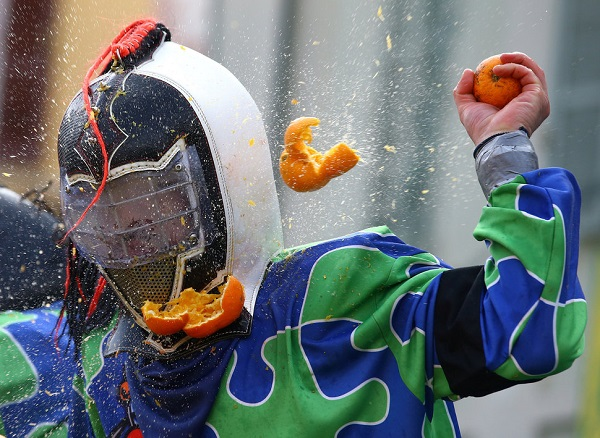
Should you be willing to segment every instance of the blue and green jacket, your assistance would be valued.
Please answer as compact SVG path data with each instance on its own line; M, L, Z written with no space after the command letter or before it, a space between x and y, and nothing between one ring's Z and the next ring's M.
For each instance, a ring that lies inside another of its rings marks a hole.
M516 384L536 381L567 369L583 351L587 306L577 277L580 194L574 176L561 168L531 170L493 188L473 234L489 247L489 258L480 266L453 269L432 254L406 244L385 227L373 228L343 237L285 251L272 261L257 297L250 336L222 340L192 356L162 362L124 353L105 357L103 353L111 335L115 320L90 332L83 341L78 361L74 361L66 338L59 338L57 346L52 336L59 309L52 307L0 315L0 432L10 437L53 436L177 437L182 436L232 437L237 436L425 436L460 436L453 404L460 397L481 396Z

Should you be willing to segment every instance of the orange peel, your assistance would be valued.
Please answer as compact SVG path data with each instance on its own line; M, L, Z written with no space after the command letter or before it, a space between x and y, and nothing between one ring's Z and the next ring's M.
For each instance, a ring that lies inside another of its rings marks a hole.
M182 330L189 318L187 314L179 307L174 307L168 310L162 310L162 304L149 301L146 301L141 310L146 324L151 331L161 336L171 335Z
M518 79L511 77L500 77L494 74L493 69L497 65L502 64L500 55L494 55L482 61L475 70L473 88L473 94L477 101L489 104L501 109L522 92L522 85Z
M308 146L312 141L312 127L319 125L320 119L312 117L301 117L292 121L287 128L284 137L284 149L280 157L280 173L285 184L294 190L300 192L313 191L324 187L330 180L347 172L357 164L360 158L356 151L344 143L339 143L323 154Z
M162 336L171 335L183 330L187 335L196 338L204 338L231 324L241 315L244 304L244 287L236 277L229 276L227 282L217 288L218 293L210 293L204 291L197 292L192 288L188 288L182 291L179 297L171 300L165 304L155 303L147 300L141 309L144 320L151 331Z

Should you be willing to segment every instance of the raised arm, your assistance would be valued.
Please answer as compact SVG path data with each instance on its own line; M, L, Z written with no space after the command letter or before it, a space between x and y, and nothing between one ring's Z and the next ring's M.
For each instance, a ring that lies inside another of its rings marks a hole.
M455 102L460 120L475 145L478 145L491 136L501 133L515 131L523 127L530 136L550 114L550 106L547 85L544 72L531 58L522 53L501 54L503 64L495 66L493 72L500 77L507 77L511 76L521 81L522 92L506 106L501 110L489 104L477 102L473 94L473 86L474 72L467 68L463 73L453 92Z
M529 138L549 114L547 86L543 72L536 63L524 54L502 54L503 65L493 71L499 76L510 75L521 80L523 92L501 110L475 100L472 94L473 71L465 70L455 90L454 96L460 119L476 147L474 152L478 177L488 201L474 233L475 238L486 242L490 255L484 266L451 270L442 275L437 297L435 327L437 353L453 393L461 396L482 395L505 388L519 382L535 381L568 368L583 351L583 334L586 322L586 305L577 277L579 226L580 192L574 177L564 169L538 169L536 156Z

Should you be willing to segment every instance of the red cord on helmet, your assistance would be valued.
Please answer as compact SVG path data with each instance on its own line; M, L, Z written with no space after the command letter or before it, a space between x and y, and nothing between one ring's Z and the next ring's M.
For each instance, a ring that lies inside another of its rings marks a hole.
M87 213L99 199L107 183L109 171L109 159L105 142L96 120L97 114L92 107L90 98L91 92L90 83L97 70L103 72L110 61L121 62L123 58L135 53L139 49L142 42L149 33L157 27L157 22L153 19L145 19L133 22L119 33L114 39L109 47L105 49L90 68L84 78L82 86L82 95L85 110L88 116L88 121L98 141L103 159L103 174L101 182L94 197L77 220L65 234L59 243L64 243L68 236L84 219ZM94 294L90 301L85 320L87 321L95 311L106 284L104 277L100 277L97 282ZM75 247L71 244L67 260L65 288L65 304L71 282L71 266L75 258ZM61 310L56 328L55 337L56 348L58 348L59 327L63 320L66 306L64 304ZM82 301L87 302L79 278L74 278Z
M107 282L104 277L100 277L97 282L94 294L90 302L86 316L86 321L89 319L96 309L97 306L103 291L105 287Z
M155 19L146 19L133 22L119 33L112 42L97 59L88 71L84 78L82 88L82 93L84 105L88 118L88 122L92 129L98 141L101 151L103 159L103 177L94 197L88 206L87 206L78 219L66 233L60 242L62 244L70 233L81 223L89 211L98 200L104 189L108 178L109 168L109 160L105 143L96 120L96 114L91 106L90 97L90 83L95 73L101 65L106 65L107 61L114 60L119 60L133 53L139 48L142 41L157 25Z

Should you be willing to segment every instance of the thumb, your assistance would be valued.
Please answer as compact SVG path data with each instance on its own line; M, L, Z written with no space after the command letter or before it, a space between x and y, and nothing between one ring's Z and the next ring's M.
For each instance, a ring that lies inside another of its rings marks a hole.
M473 92L474 72L469 69L465 69L460 79L455 87L453 91L453 96L457 107L466 103L475 102L475 97L473 96Z

